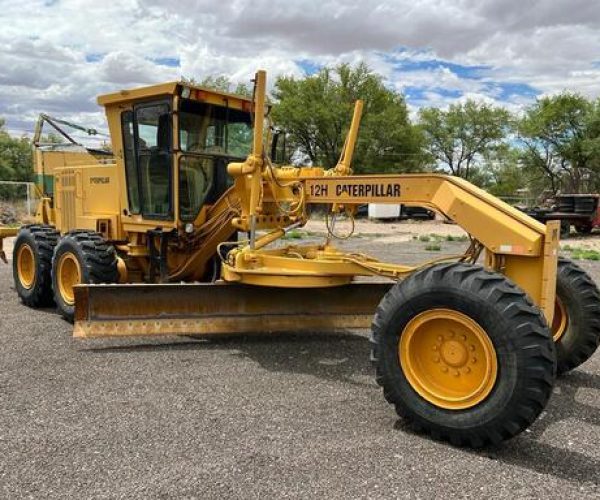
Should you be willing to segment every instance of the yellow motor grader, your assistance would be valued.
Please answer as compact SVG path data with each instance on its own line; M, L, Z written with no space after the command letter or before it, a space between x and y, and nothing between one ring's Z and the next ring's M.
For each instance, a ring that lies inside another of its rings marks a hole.
M556 374L578 366L592 355L600 341L600 293L586 273L570 261L558 259L559 223L540 223L462 179L438 174L352 175L351 163L363 105L358 100L340 161L334 168L277 166L265 144L273 144L265 99L266 73L257 72L253 99L226 94L179 81L100 96L97 102L105 108L113 152L89 150L72 143L35 147L35 166L41 197L35 224L20 227L14 246L13 267L16 291L27 306L38 307L54 303L64 317L74 322L74 337L87 338L145 335L250 333L255 332L324 331L372 327L372 359L385 397L400 414L436 438L475 447L508 439L527 428L547 405ZM326 206L330 233L339 214L351 217L358 205L371 202L415 205L434 210L461 226L471 236L467 250L460 255L414 266L386 263L364 254L345 252L335 247L330 236L321 244L281 244L286 232L306 224L312 205Z

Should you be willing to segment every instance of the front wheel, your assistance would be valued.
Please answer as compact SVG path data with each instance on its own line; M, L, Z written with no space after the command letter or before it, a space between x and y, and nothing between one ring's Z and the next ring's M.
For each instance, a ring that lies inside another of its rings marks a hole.
M378 307L373 323L373 358L376 365L377 381L383 388L386 399L394 405L398 414L435 438L447 440L454 444L478 447L513 437L528 427L544 408L551 394L556 371L554 346L550 332L540 311L517 286L501 275L487 271L479 266L458 263L433 266L416 273L390 289Z
M116 253L114 247L106 242L100 234L89 231L75 231L65 235L56 246L52 262L52 282L55 302L58 310L65 319L73 321L75 305L74 286L81 284L108 283L117 283L119 278Z

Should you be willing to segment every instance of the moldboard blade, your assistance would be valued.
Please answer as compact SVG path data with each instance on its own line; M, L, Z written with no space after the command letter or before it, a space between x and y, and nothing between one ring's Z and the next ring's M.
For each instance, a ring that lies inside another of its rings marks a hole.
M220 283L216 284L195 283L191 284L140 284L82 285L75 287L75 311L74 338L86 338L198 334L206 335L309 331L323 332L369 328L378 303L391 286L391 282L359 282L348 285L328 288L305 288L299 289L252 286Z

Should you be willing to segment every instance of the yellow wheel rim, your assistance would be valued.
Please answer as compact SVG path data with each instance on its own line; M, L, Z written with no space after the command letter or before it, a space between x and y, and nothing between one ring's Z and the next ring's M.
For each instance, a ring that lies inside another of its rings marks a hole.
M568 320L568 315L565 307L563 303L558 296L556 296L555 303L554 314L552 326L552 331L553 339L555 342L559 341L564 334L567 328Z
M59 291L62 298L67 305L74 305L74 286L81 283L81 270L78 259L71 252L65 252L60 258L57 267L57 278Z
M24 244L17 250L17 271L19 280L22 286L27 289L31 289L35 282L35 257L32 249L28 244Z
M409 383L417 393L429 402L441 408L456 410L470 408L485 400L494 386L498 373L496 352L488 335L474 320L457 311L442 308L426 311L418 315L409 322L402 333L399 345L399 357L401 367Z

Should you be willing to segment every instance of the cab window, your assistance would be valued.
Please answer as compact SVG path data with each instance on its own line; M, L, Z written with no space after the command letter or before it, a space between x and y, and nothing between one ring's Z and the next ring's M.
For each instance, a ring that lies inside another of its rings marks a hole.
M191 155L186 155L181 157L179 165L179 186L180 218L184 221L191 221L197 216L207 197L214 183L215 165L215 158Z
M144 216L152 218L167 218L172 215L171 176L171 121L170 108L167 103L143 104L135 108L136 161L139 175L141 210Z
M178 112L179 120L179 147L181 154L179 162L179 212L181 220L188 221L195 219L205 203L210 202L216 193L223 193L231 179L226 173L226 164L233 159L244 159L250 152L253 138L251 116L249 112L181 98Z
M183 153L194 153L199 154L222 155L237 158L245 158L250 152L253 139L251 117L250 113L225 107L182 99L179 116L180 148Z
M134 118L134 113L129 110L122 113L121 117L123 138L123 151L129 208L129 212L133 214L140 214L139 189L138 175L135 161Z

